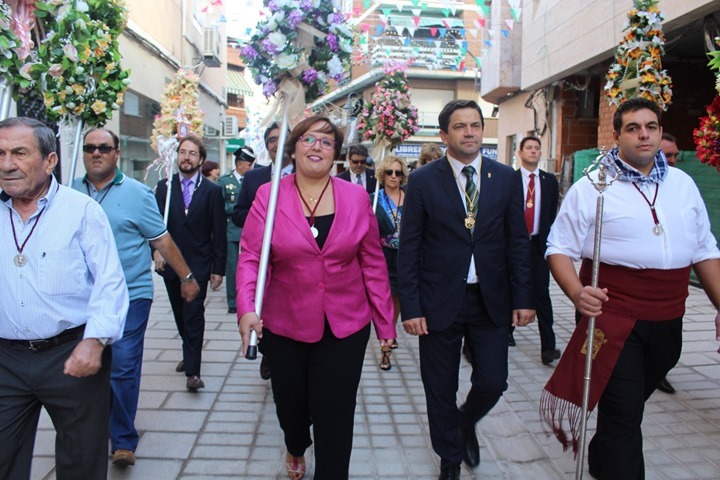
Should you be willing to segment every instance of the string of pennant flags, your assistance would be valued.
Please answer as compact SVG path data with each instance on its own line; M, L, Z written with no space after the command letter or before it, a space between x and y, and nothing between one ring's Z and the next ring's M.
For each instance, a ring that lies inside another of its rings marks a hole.
M474 60L476 69L482 67L482 61L498 38L508 38L522 14L521 0L507 0L511 17L502 19L500 23L489 28L490 6L486 5L484 0L475 0L475 5L464 5L460 8L457 2L445 0L439 9L434 6L430 8L427 2L420 0L399 1L392 7L381 6L379 0L363 0L364 10L357 7L347 14L348 20L364 18L354 25L360 35L352 60L354 64L371 63L378 53L391 56L393 51L390 47L379 45L378 41L393 35L414 59L424 58L427 65L439 68L450 68L466 72L465 58L467 54ZM221 13L224 0L202 0L200 11L208 16L212 23L225 23L229 20ZM480 17L467 24L456 17L459 10L473 10ZM469 51L467 38L480 39L480 51L475 54ZM448 40L454 42L456 53L451 56L442 45ZM419 29L429 32L430 38L414 38ZM366 11L373 7L379 11L369 14L370 21L363 17ZM247 37L251 37L254 27L246 27L244 33ZM455 64L448 64L448 56L455 59ZM437 11L441 14L443 18L438 18ZM375 46L370 48L371 43Z

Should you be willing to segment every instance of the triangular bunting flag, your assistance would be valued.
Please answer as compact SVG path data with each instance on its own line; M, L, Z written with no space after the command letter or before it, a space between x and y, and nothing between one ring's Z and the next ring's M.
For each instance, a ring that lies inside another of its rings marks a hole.
M440 28L439 31L441 37L444 38L446 35L447 29L443 28Z
M416 7L418 7L420 3L420 0L410 0L412 5Z
M412 14L415 16L420 16L422 11L421 9L411 9Z
M414 16L416 17L413 17L413 22L416 28L420 27L419 26L419 23L421 19L422 18L418 16Z
M507 26L509 30L512 30L514 25L514 21L511 19L506 19L505 21Z
M397 7L398 11L401 12L402 12L403 6L403 4L399 3L398 2Z
M483 4L479 6L480 11L482 12L481 15L486 16L489 14L489 7Z
M376 27L376 31L378 36L382 34L383 30L383 26L381 25L377 25Z
M492 42L490 40L486 40L485 42L484 40L484 43L488 48L492 46Z
M443 20L442 22L448 30L449 29L451 28L450 24L448 20Z
M365 33L367 33L368 32L370 28L370 24L366 23L362 23L361 26L362 31Z
M430 30L429 28L432 37L435 37L437 35L438 29L437 27L430 27Z
M462 43L461 41L461 48L465 51L467 51L468 46L468 42L467 41L463 41Z
M365 9L369 9L372 3L372 0L363 0L363 4Z
M466 36L466 30L464 29L458 29L458 33L460 38L465 38Z
M405 46L410 46L410 38L406 37L403 42ZM411 37L413 33L410 33Z
M494 38L496 31L493 29L488 29L487 32L491 38Z
M522 9L520 8L512 8L511 11L512 14L515 20L515 21L519 21L521 14Z
M446 8L442 8L444 9L441 9L442 13L446 16L444 17L449 17L450 13L450 9Z
M473 37L473 38L477 38L478 29L470 29L468 30Z
M506 38L509 36L509 30L505 29L501 29L501 32L505 39Z
M390 8L382 8L381 11L382 11L384 16L387 17L389 17L392 12L392 9Z

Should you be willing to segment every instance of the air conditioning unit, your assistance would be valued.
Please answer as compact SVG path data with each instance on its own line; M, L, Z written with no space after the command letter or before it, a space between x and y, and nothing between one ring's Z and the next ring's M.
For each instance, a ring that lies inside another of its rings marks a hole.
M203 32L203 47L202 51L203 57L203 62L209 67L220 67L222 64L220 60L220 42L221 36L218 28L214 26L209 27L204 27Z
M216 138L220 138L220 130L217 129L209 125L205 124L203 127L204 133L204 138L210 138L214 139Z
M230 116L225 116L223 126L223 138L236 138L238 134L238 118L234 116L228 115Z

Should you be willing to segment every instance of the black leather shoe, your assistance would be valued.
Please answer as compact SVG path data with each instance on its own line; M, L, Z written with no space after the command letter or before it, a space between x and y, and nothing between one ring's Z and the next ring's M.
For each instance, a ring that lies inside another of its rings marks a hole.
M234 307L229 307L228 310L228 314L232 314L237 313L237 309Z
M467 427L461 427L460 431L460 435L464 445L464 460L467 465L474 468L480 464L480 457L479 446L476 433L475 426L472 425Z
M187 389L192 390L196 390L201 388L205 388L205 385L203 381L200 377L196 375L192 375L192 376L187 377L187 381L186 385Z
M460 465L449 467L442 469L438 480L460 480Z
M663 378L663 379L658 386L657 389L663 392L670 394L674 394L676 391L674 388L667 379L668 378Z
M175 371L178 372L184 372L185 370L185 366L184 361L181 360L177 365Z
M516 342L512 333L510 333L508 339L508 345L513 347L516 346Z
M561 350L555 349L547 351L541 353L541 360L544 365L550 365L555 360L559 359L561 355Z
M262 359L260 365L260 375L262 379L267 380L271 378L271 369L269 363L267 355L263 354Z

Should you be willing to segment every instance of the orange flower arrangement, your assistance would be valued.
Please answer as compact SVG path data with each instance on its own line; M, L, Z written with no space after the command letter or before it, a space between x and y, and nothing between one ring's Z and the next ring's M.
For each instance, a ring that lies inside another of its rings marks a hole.
M615 61L611 66L606 77L607 82L604 88L608 97L610 104L616 107L629 98L643 97L655 102L665 111L672 99L671 80L666 71L662 69L661 57L664 53L664 37L661 25L663 17L657 5L659 0L634 0L634 8L628 12L628 24L624 27L625 35L615 51Z

